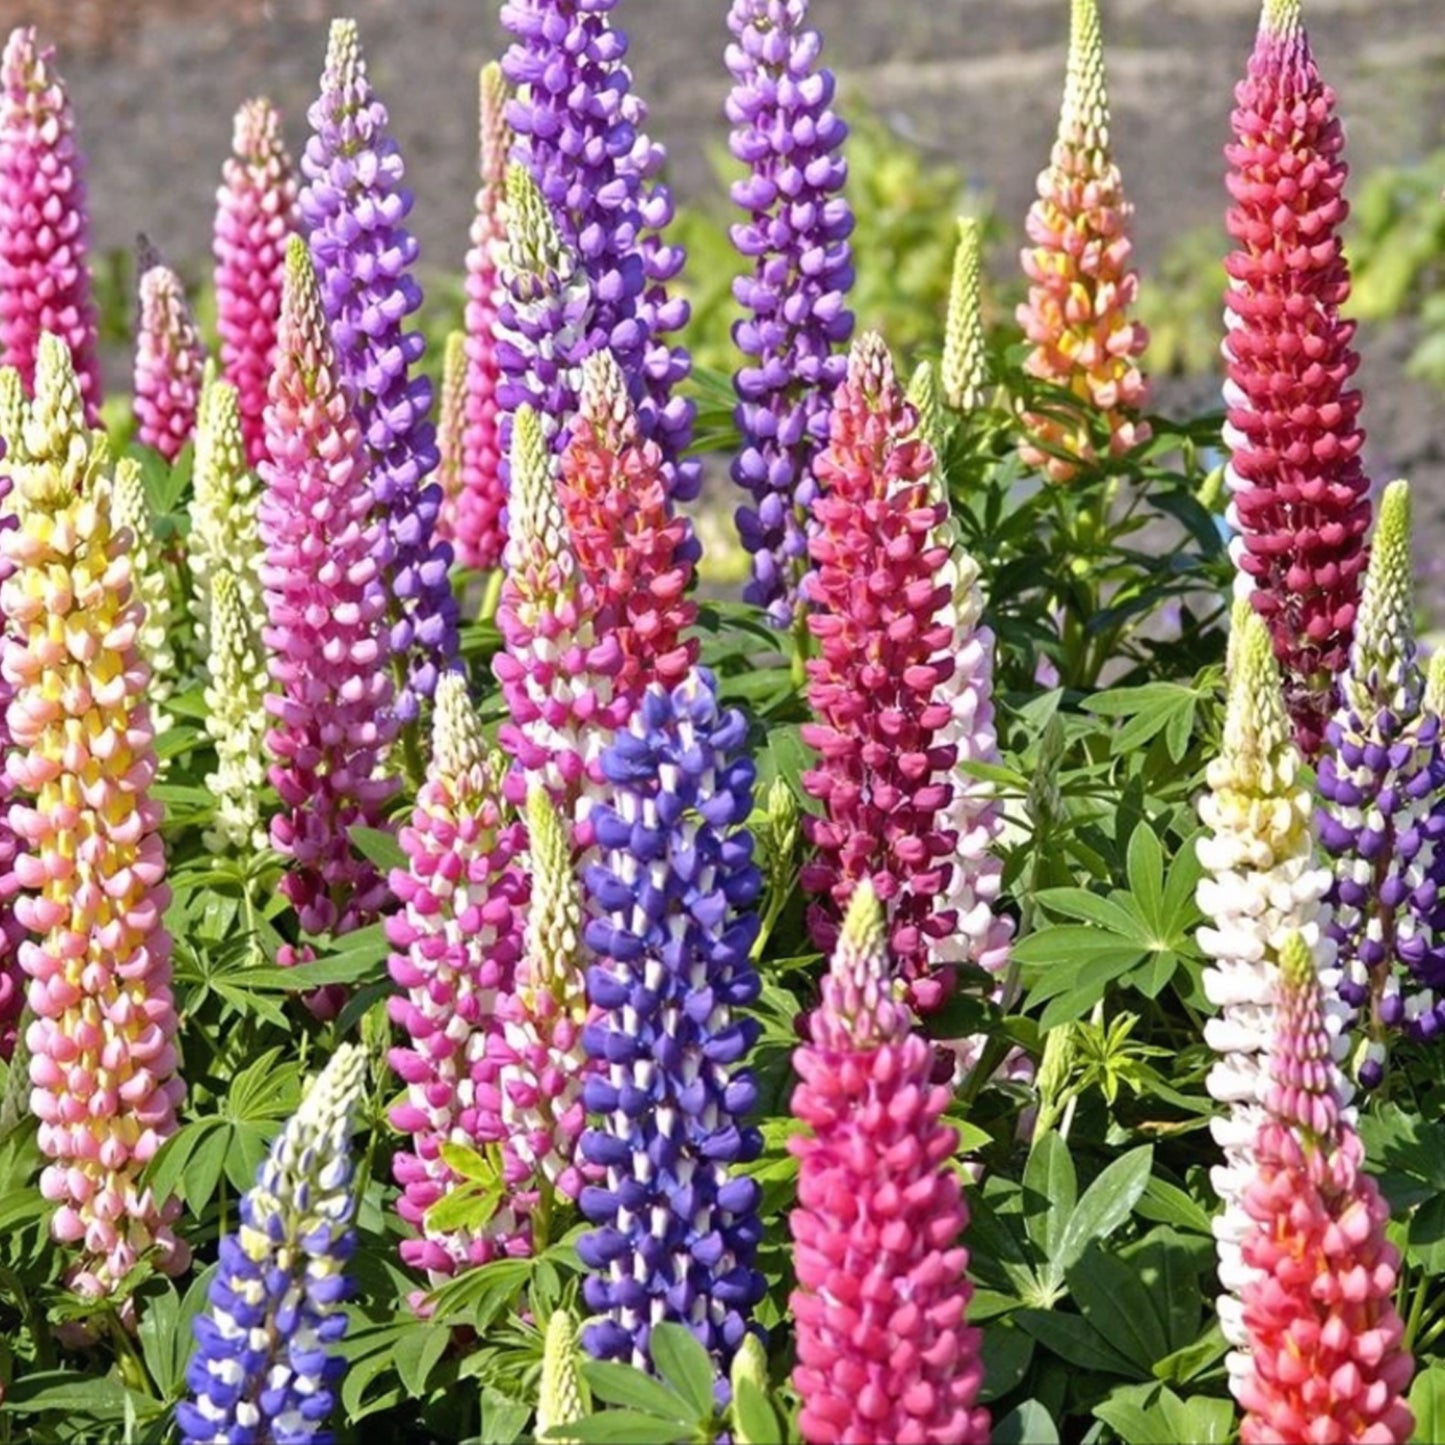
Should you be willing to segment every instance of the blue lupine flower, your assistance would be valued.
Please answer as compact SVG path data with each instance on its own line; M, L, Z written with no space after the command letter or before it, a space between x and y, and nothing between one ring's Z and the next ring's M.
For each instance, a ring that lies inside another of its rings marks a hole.
M737 1065L756 1038L756 1024L734 1013L757 998L760 984L749 955L759 927L754 905L761 887L750 833L743 827L752 807L753 765L741 752L746 726L738 710L720 711L711 674L697 669L670 692L654 684L629 725L602 755L609 792L591 814L602 859L586 871L595 914L585 938L598 960L587 972L589 999L603 1013L584 1032L584 1046L606 1066L588 1080L583 1095L589 1112L603 1117L582 1139L583 1158L606 1171L606 1184L583 1189L582 1212L600 1228L582 1238L577 1249L592 1273L583 1286L586 1304L605 1319L586 1328L583 1343L594 1356L648 1366L651 1326L665 1320L686 1323L713 1354L722 1376L746 1331L748 1315L765 1290L753 1263L760 1232L757 1183L730 1175L730 1167L757 1157L761 1137L743 1121L756 1102L752 1075Z
M256 1184L240 1201L241 1228L222 1240L218 1270L208 1292L208 1309L194 1320L195 1349L186 1374L192 1398L177 1405L176 1415L185 1445L327 1445L335 1437L327 1427L344 1361L329 1349L344 1335L347 1321L342 1307L350 1285L343 1271L355 1248L349 1143L353 1113L364 1087L367 1059L360 1047L343 1044L311 1087L258 1171Z

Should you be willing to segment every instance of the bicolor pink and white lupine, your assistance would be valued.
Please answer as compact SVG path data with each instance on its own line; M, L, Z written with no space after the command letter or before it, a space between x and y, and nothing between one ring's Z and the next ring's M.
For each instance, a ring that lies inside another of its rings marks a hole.
M13 873L16 918L33 935L19 947L34 1019L26 1034L39 1146L48 1159L40 1191L56 1207L50 1224L54 1238L79 1250L68 1282L87 1297L105 1297L150 1249L165 1272L184 1270L189 1250L171 1229L179 1204L158 1200L141 1182L142 1171L176 1127L176 1112L186 1090L178 1076L169 938L162 921L169 899L160 832L162 809L151 793L157 766L146 696L150 676L137 639L145 614L135 595L124 532L113 530L104 455L85 428L83 393L65 341L49 333L41 339L22 455L9 465L21 503L19 526L0 533L0 547L13 572L0 589L6 624L0 670L12 692L6 718L11 744L6 761L10 824L20 842Z
M399 832L408 867L392 870L391 886L402 907L385 924L393 949L389 973L402 992L390 999L389 1012L408 1040L388 1055L393 1069L406 1085L405 1099L391 1110L391 1123L410 1139L394 1158L394 1174L403 1191L397 1211L417 1232L401 1244L402 1259L437 1280L528 1245L517 1211L503 1204L482 1227L443 1228L428 1220L428 1212L461 1182L443 1155L443 1145L456 1145L480 1155L506 1142L495 1085L489 1091L489 1041L500 1034L497 1000L514 989L530 882L523 868L526 833L502 798L499 760L490 760L461 674L443 675L435 696L432 757L410 823Z

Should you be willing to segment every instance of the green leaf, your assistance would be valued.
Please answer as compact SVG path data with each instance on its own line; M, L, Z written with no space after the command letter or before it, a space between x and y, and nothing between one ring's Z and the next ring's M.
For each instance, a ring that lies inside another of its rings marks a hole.
M395 835L388 831L356 824L348 828L348 836L359 853L387 875L394 869L406 870L408 860Z
M994 1321L982 1329L982 1357L984 1365L984 1381L980 1394L980 1402L987 1403L1007 1395L1022 1381L1034 1357L1036 1341L1028 1333L1006 1322Z
M182 1186L189 1209L195 1215L199 1215L214 1196L222 1173L230 1144L232 1131L228 1125L223 1126L207 1133L192 1152L182 1176Z
M1059 1445L1059 1435L1052 1417L1043 1405L1035 1401L1029 1401L1021 1404L1001 1420L994 1424L991 1435L992 1445Z
M1086 1370L1095 1370L1128 1378L1138 1376L1133 1363L1115 1348L1082 1316L1060 1311L1025 1308L1015 1312L1013 1320L1049 1350L1070 1364Z
M1074 1211L1077 1200L1077 1176L1066 1142L1055 1132L1051 1130L1033 1144L1023 1178L1025 1197L1025 1227L1029 1237L1048 1259L1054 1259L1062 1240L1065 1224Z
M1060 887L1039 890L1035 895L1036 901L1046 910L1095 924L1100 928L1136 943L1147 944L1149 936L1141 927L1139 917L1113 898L1105 898L1081 888Z
M424 1395L427 1381L433 1368L451 1342L452 1332L449 1328L414 1324L397 1341L392 1354L401 1381L410 1397L419 1398Z
M1133 829L1126 852L1127 874L1130 889L1143 920L1157 939L1167 937L1168 931L1162 918L1163 882L1163 850L1150 824L1140 823Z
M569 1424L555 1426L537 1438L543 1442L560 1439L579 1442L583 1445L675 1445L688 1439L690 1426L642 1412L624 1409L603 1412Z
M1133 1269L1118 1258L1092 1246L1066 1272L1069 1289L1082 1314L1103 1340L1107 1341L1133 1364L1136 1378L1149 1379L1154 1361L1169 1352L1170 1346L1164 1326L1149 1291Z
M745 1376L737 1380L731 1408L734 1422L734 1439L746 1441L750 1445L774 1445L785 1438L783 1427L768 1397L751 1378Z
M1212 1239L1210 1216L1194 1199L1177 1186L1153 1175L1136 1206L1136 1210L1144 1219L1172 1225Z
M1051 1262L1065 1270L1080 1258L1089 1243L1106 1238L1126 1220L1146 1187L1152 1168L1153 1150L1150 1144L1131 1151L1107 1166L1087 1189L1066 1225L1058 1252Z
M1229 1347L1217 1320L1197 1339L1155 1363L1153 1373L1158 1380L1184 1385L1202 1375L1225 1357Z
M669 1386L629 1365L608 1361L586 1361L581 1368L595 1398L605 1403L644 1413L649 1417L665 1419L682 1428L683 1433L689 1432L698 1419L690 1401Z
M650 1336L650 1351L655 1366L662 1379L690 1403L699 1419L710 1418L715 1409L713 1391L715 1376L712 1360L705 1348L689 1329L679 1323L663 1321L653 1327Z
M1416 1420L1416 1428L1412 1439L1420 1445L1430 1445L1445 1439L1445 1364L1433 1362L1416 1376L1409 1393L1408 1402Z

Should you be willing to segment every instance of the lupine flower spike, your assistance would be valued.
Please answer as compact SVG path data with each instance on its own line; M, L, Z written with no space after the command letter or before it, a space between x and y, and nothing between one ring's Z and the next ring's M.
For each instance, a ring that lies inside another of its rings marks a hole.
M849 238L855 221L843 191L847 170L841 151L848 129L833 109L835 76L818 62L822 40L808 25L808 0L733 0L727 23L733 37L725 58L734 83L726 104L732 153L749 171L731 187L732 199L748 218L731 228L732 242L752 269L735 280L733 292L743 313L733 336L746 361L734 378L743 443L731 476L753 499L737 512L738 533L753 558L753 576L744 597L767 608L776 623L788 626L798 601L798 584L808 567L807 523L818 488L812 469L813 456L827 443L829 405L847 364L843 353L855 321L846 301L854 278Z
M981 1445L989 1439L989 1413L977 1403L983 1379L979 1333L964 1320L972 1292L961 1238L968 1220L959 1177L951 1165L958 1134L941 1119L949 1099L947 1087L931 1084L932 1047L912 1029L908 1010L894 995L883 911L866 879L852 897L809 1029L809 1041L794 1052L799 1079L791 1110L808 1131L788 1141L799 1161L798 1202L790 1216L798 1284L789 1301L796 1321L798 1363L792 1376L802 1402L799 1428L807 1445L908 1441L948 1445Z
M1276 1031L1269 1064L1268 1115L1255 1141L1256 1170L1241 1201L1249 1223L1241 1245L1249 1280L1242 1291L1243 1348L1228 1358L1231 1390L1245 1411L1239 1434L1242 1445L1266 1445L1282 1441L1367 1441L1402 1445L1413 1437L1415 1421L1404 1397L1414 1364L1403 1344L1404 1326L1392 1299L1400 1269L1399 1253L1385 1238L1391 1212L1374 1178L1363 1171L1363 1150L1348 1103L1348 1085L1332 1057L1315 959L1300 933L1288 933L1280 949Z
M829 949L836 934L836 913L862 878L869 877L889 916L891 953L921 1009L936 1008L947 993L948 979L931 968L934 945L953 931L955 920L940 904L950 882L954 841L942 823L953 798L950 777L959 753L945 738L953 707L943 691L955 673L950 583L942 574L949 555L938 534L946 512L932 489L933 452L918 436L918 415L905 400L882 340L870 332L853 344L847 376L835 395L829 444L816 463L824 492L814 507L817 529L809 544L815 567L805 582L809 629L819 641L821 656L808 663L808 697L817 721L804 726L803 739L820 754L818 766L804 774L804 789L823 804L822 814L804 822L817 855L801 872L804 889L829 896L834 908L817 902L809 914L816 944Z
M681 459L691 439L694 405L674 392L691 370L688 354L665 339L686 325L688 302L666 291L686 260L682 247L666 243L663 234L673 215L672 195L658 179L665 160L665 150L645 134L646 107L630 88L626 36L610 24L618 0L504 0L500 19L515 39L502 60L505 77L516 90L505 116L516 137L514 155L536 182L567 246L576 252L590 292L587 338L578 358L610 345L626 378L645 435L658 441L668 468L669 490L678 502L694 499L701 481L698 461ZM510 412L528 397L504 404Z
M559 494L563 516L581 574L591 588L599 614L609 617L623 662L613 682L614 692L632 707L649 681L670 689L684 678L697 656L698 643L682 636L696 621L697 606L687 597L698 549L687 519L674 511L667 490L663 455L657 442L643 437L619 367L608 349L591 354L583 364L582 395L572 437L562 458Z
M1348 385L1360 359L1352 346L1354 323L1340 319L1351 286L1339 232L1347 215L1343 129L1333 112L1334 94L1320 78L1302 22L1299 0L1266 0L1247 76L1236 89L1234 140L1225 150L1230 169L1228 228L1238 247L1226 260L1226 443L1237 584L1270 627L1299 744L1308 759L1317 754L1335 704L1334 679L1346 669L1366 559L1364 541L1369 524L1368 482L1361 463L1360 394Z
M97 316L88 261L88 220L83 158L76 141L74 119L65 88L52 69L53 49L40 47L34 27L20 26L11 32L0 60L0 363L18 368L28 393L33 391L41 336L53 333L69 347L74 362L88 426L97 425L102 391L97 352Z
M1330 723L1318 769L1320 841L1334 860L1331 933L1339 948L1340 996L1358 1012L1367 1040L1357 1076L1367 1088L1380 1082L1387 1031L1397 1028L1429 1043L1445 1026L1445 764L1440 719L1424 709L1425 679L1416 659L1408 484L1399 480L1386 489L1376 527L1348 671L1341 681L1342 705Z
M757 1095L750 1071L736 1067L757 1037L757 1023L736 1013L757 999L761 983L749 955L759 927L755 904L762 885L745 823L752 809L753 765L744 752L747 723L740 711L719 709L711 674L697 670L671 690L650 686L629 726L603 754L607 796L593 813L602 860L586 871L594 915L585 937L597 961L587 971L588 996L601 1015L584 1032L584 1044L598 1068L585 1084L585 1104L601 1121L582 1137L583 1157L607 1173L604 1183L583 1189L581 1210L598 1228L578 1241L579 1257L591 1269L582 1296L600 1319L583 1336L591 1354L649 1367L651 1329L665 1319L688 1325L712 1355L721 1380L745 1333L752 1308L766 1291L754 1261L761 1232L758 1184L733 1172L757 1156L762 1138L745 1120Z
M239 391L227 381L214 380L203 390L197 424L186 556L192 579L191 611L196 624L198 649L207 653L215 578L223 570L233 574L245 614L258 624L265 611L259 573L262 549L259 531L257 478L247 468Z
M500 997L496 1006L502 1034L491 1043L496 1093L511 1155L527 1172L541 1196L540 1215L545 1221L548 1190L575 1201L581 1192L584 1175L577 1147L585 1124L583 1084L590 1067L582 1038L589 1012L582 967L583 901L574 869L568 824L542 787L533 784L527 799L528 872L531 888L524 939L513 991Z
M207 679L204 694L207 711L205 727L217 754L217 768L205 778L216 805L213 824L204 833L204 842L214 851L233 849L246 854L265 847L266 831L261 824L261 798L266 779L263 744L266 728L267 671L258 615L246 608L244 587L236 572L221 567L209 579L211 620L210 643L206 657Z
M307 1090L298 1109L257 1171L256 1184L240 1200L240 1229L221 1240L219 1265L208 1291L208 1308L193 1321L196 1346L186 1374L190 1398L177 1404L176 1416L184 1445L270 1440L297 1445L328 1445L335 1437L329 1425L345 1363L335 1348L346 1332L347 1265L356 1247L350 1135L366 1086L367 1058L358 1046L343 1043Z
M112 522L117 531L123 529L129 534L125 546L130 558L134 595L144 609L144 619L137 633L138 647L151 675L146 697L152 705L152 721L157 737L169 729L173 720L161 706L173 693L177 667L173 639L174 623L170 584L155 534L150 507L146 497L141 466L134 458L123 458L115 464L112 491Z
M589 1388L581 1372L582 1359L576 1321L568 1310L559 1308L553 1311L548 1320L544 1342L535 1434L559 1445L568 1445L568 1437L555 1433L559 1427L573 1424L591 1414L591 1397Z
M177 1076L169 937L161 921L169 900L160 832L162 808L150 795L157 767L146 697L149 678L138 635L146 620L134 593L125 538L111 529L110 481L99 471L102 455L83 428L83 398L65 341L48 334L41 339L23 457L9 466L21 504L19 526L0 532L0 547L13 572L0 589L0 605L8 622L0 670L13 692L7 712L9 820L22 846L14 861L15 917L33 936L19 948L34 1020L28 1031L32 1112L39 1121L39 1146L50 1161L41 1178L41 1193L56 1206L51 1225L55 1238L80 1250L70 1283L85 1296L102 1297L150 1250L167 1273L185 1269L189 1252L171 1230L177 1204L158 1200L139 1182L142 1171L175 1128L184 1086Z
M1105 455L1120 456L1148 438L1150 429L1137 416L1148 400L1148 387L1137 362L1147 343L1146 329L1128 315L1137 298L1138 278L1132 267L1128 226L1132 211L1110 151L1109 110L1097 0L1073 0L1068 70L1058 135L1025 226L1032 244L1022 252L1022 265L1030 284L1027 301L1018 308L1018 320L1032 348L1025 365L1029 374L1073 393L1091 415L1074 419L1041 412L1024 414L1023 458L1055 483L1068 482L1099 459L1091 429L1101 426L1109 435Z
M1197 901L1207 924L1198 928L1198 945L1211 961L1203 976L1204 992L1220 1013L1205 1024L1205 1039L1218 1057L1208 1077L1208 1091L1227 1111L1212 1121L1212 1135L1224 1154L1224 1165L1212 1170L1212 1183L1225 1208L1214 1224L1220 1263L1220 1323L1232 1346L1246 1343L1237 1300L1247 1276L1239 1246L1249 1226L1241 1201L1255 1170L1254 1148L1268 1099L1268 1054L1277 1025L1278 953L1287 935L1298 931L1318 954L1331 991L1338 975L1329 965L1334 945L1319 940L1329 918L1323 902L1331 883L1330 871L1316 861L1311 833L1311 798L1285 712L1279 674L1265 626L1246 604L1236 604L1227 662L1228 694L1222 749L1207 770L1208 789L1198 807L1205 833L1197 848L1203 871ZM1337 1048L1343 1048L1340 1016L1331 1020Z
M516 759L523 776L542 782L572 819L583 821L591 790L600 777L599 758L606 736L626 719L626 699L614 696L614 681L624 661L610 616L600 615L595 594L581 573L558 501L542 419L529 405L517 414L513 436L506 573L496 618L506 646L492 662L511 716L500 732L503 746Z
M0 904L0 1061L13 1059L17 1041L17 1024L24 1005L24 973L19 962L19 948L26 932L15 917L13 908L8 900ZM23 387L17 368L0 366L0 440L5 448L0 463L0 534L18 526L12 469L23 449L21 435L25 406ZM18 840L9 820L10 786L4 770L0 767L0 879L11 878ZM7 752L10 744L6 715L14 692L0 665L0 744ZM0 588L13 574L13 564L0 546Z
M507 167L512 137L505 118L506 88L500 65L494 62L483 67L479 80L480 181L466 262L466 354L463 450L460 481L455 500L452 536L457 561L464 567L487 569L498 567L506 540L502 517L505 500L502 441L499 428L499 364L495 330L501 297L498 259L505 235L503 220Z
M373 92L354 20L333 20L320 95L308 114L313 131L301 163L307 182L299 201L343 382L348 389L368 455L370 485L379 515L380 584L391 597L389 652L400 670L396 706L398 720L408 724L456 658L458 609L449 585L450 548L433 537L443 494L431 476L437 465L436 436L430 419L431 384L417 367L426 343L420 332L406 330L406 318L421 305L421 292L411 274L419 248L404 224L413 204L399 150L388 132L388 112Z
M438 462L436 477L442 492L442 501L437 520L436 534L439 540L454 543L457 510L460 503L465 463L464 446L466 390L466 371L465 334L459 331L448 333L443 353L443 376L440 390L437 435Z
M168 462L173 462L195 430L205 357L203 346L180 280L170 268L158 264L144 272L140 281L140 316L136 344L134 400L138 442L155 449Z
M409 1041L389 1054L392 1068L406 1085L405 1100L392 1110L390 1122L410 1139L394 1158L395 1177L404 1190L397 1211L418 1233L401 1244L402 1258L437 1282L460 1268L486 1263L507 1248L525 1247L525 1237L512 1209L499 1208L483 1229L443 1229L428 1221L428 1213L459 1181L442 1154L448 1143L482 1154L505 1139L498 1106L488 1106L485 1088L488 1039L500 1030L495 1015L498 996L513 989L529 886L521 865L526 839L502 802L498 767L487 759L480 726L460 674L442 677L435 697L432 758L409 825L399 833L408 867L392 871L391 885L402 907L387 920L391 977L403 992L390 1001L390 1013Z
M266 98L247 100L236 113L233 130L233 154L226 160L218 193L213 241L217 318L222 376L236 388L247 464L255 468L265 454L264 412L269 381L276 364L277 331L282 298L287 238L298 230L297 187L292 162L284 144L280 115Z
M361 437L349 410L306 244L297 236L289 244L276 367L266 414L268 460L263 461L259 529L265 552L261 571L268 621L263 633L272 685L265 704L274 723L265 740L273 761L269 774L283 805L270 827L273 846L293 863L280 885L307 934L341 934L374 918L387 898L386 882L372 864L354 853L347 829L356 824L379 827L395 783L377 767L393 736L384 595L376 582L378 547Z
M959 238L955 252L941 367L941 378L946 402L956 412L970 414L986 405L989 392L989 370L982 307L982 223L976 218L960 217L958 221Z

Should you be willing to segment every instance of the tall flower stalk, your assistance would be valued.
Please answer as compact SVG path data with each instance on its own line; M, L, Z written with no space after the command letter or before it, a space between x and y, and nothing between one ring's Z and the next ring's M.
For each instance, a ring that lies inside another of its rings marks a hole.
M812 469L814 456L827 442L829 404L847 364L840 349L851 337L854 317L846 302L854 277L849 239L855 221L843 191L848 168L841 152L848 128L833 109L835 76L818 62L822 44L818 31L807 28L808 0L733 0L727 23L733 37L725 58L734 83L726 105L732 153L748 170L731 188L732 200L747 218L731 228L732 242L752 269L733 282L742 315L733 336L746 361L734 377L743 445L732 466L732 477L753 499L736 514L741 539L753 558L753 578L744 594L784 627L792 621L802 576L808 568L807 523L818 488Z
M1198 943L1210 962L1203 975L1204 993L1220 1012L1205 1024L1205 1039L1218 1057L1208 1077L1207 1090L1226 1109L1210 1125L1225 1162L1210 1175L1225 1209L1213 1224L1219 1252L1220 1322L1227 1340L1238 1348L1246 1342L1238 1298L1252 1274L1240 1252L1250 1225L1242 1200L1256 1169L1255 1144L1266 1113L1269 1085L1268 1056L1278 1025L1279 951L1288 935L1299 934L1318 955L1328 989L1334 990L1333 945L1323 935L1330 919L1323 902L1331 884L1330 871L1317 863L1311 831L1311 798L1285 710L1280 678L1265 625L1244 603L1235 608L1227 665L1228 695L1222 748L1207 770L1208 789L1198 805L1204 831L1197 850L1203 873L1196 896L1206 923L1198 929Z
M431 383L417 367L426 343L420 331L406 330L406 320L421 304L422 294L411 272L419 247L404 224L413 204L400 153L388 130L388 111L373 91L354 20L335 20L332 24L320 95L308 114L313 131L301 163L307 183L300 195L300 207L343 382L347 387L368 457L369 483L378 513L379 584L389 598L389 652L398 670L396 713L403 725L416 719L421 703L432 696L439 674L453 666L457 651L457 607L449 586L450 549L433 537L443 494L431 476L438 462L435 433L430 419Z
M1138 278L1132 267L1128 226L1132 211L1110 151L1108 96L1097 0L1073 0L1068 70L1057 138L1025 225L1032 244L1021 253L1029 284L1028 299L1018 308L1018 320L1032 348L1024 366L1031 375L1071 392L1087 411L1077 418L1041 410L1025 413L1021 456L1054 483L1067 483L1101 458L1092 434L1097 426L1108 435L1103 456L1119 456L1148 438L1150 429L1137 415L1147 402L1148 388L1137 362L1147 343L1146 329L1128 315L1137 298Z
M1266 1116L1254 1144L1255 1170L1241 1202L1249 1222L1241 1252L1250 1277L1242 1292L1243 1347L1228 1359L1231 1389L1245 1411L1239 1434L1242 1445L1298 1440L1405 1442L1414 1437L1415 1420L1404 1398L1414 1366L1392 1296L1401 1270L1398 1250L1385 1238L1391 1212L1374 1178L1364 1172L1363 1148L1348 1105L1349 1087L1333 1059L1316 963L1300 933L1289 933L1282 944Z
M28 393L33 392L41 338L52 333L66 344L72 355L88 426L97 424L102 396L97 347L97 312L92 293L84 163L75 135L75 122L66 89L52 68L54 48L40 46L35 27L20 26L11 31L0 59L0 364L17 367Z
M1342 704L1329 725L1317 775L1322 805L1317 819L1321 843L1335 861L1330 932L1339 949L1340 995L1356 1012L1366 1040L1357 1075L1367 1088L1381 1082L1388 1033L1396 1029L1429 1044L1445 1026L1445 760L1440 718L1424 708L1425 678L1416 659L1409 484L1399 480L1386 489L1374 535L1348 670L1340 682Z
M160 831L162 807L150 794L157 766L146 696L150 676L138 641L145 611L136 598L125 535L113 529L105 454L84 429L84 397L64 340L42 337L22 456L8 464L20 502L18 526L0 532L0 548L13 571L0 590L6 625L0 671L12 692L6 716L11 746L5 761L10 823L21 845L14 860L15 916L32 936L19 947L34 1021L26 1037L39 1146L48 1159L40 1190L54 1206L51 1233L80 1252L69 1282L85 1296L106 1296L149 1249L167 1273L184 1270L189 1252L171 1228L179 1208L141 1184L142 1170L176 1128L176 1110L186 1090L177 1073L169 938L162 921L169 899Z
M853 1441L925 1441L945 1445L980 1445L989 1439L989 1413L977 1403L983 1377L980 1334L964 1320L971 1292L962 1237L968 1217L958 1173L952 1166L958 1135L942 1118L950 1092L931 1082L934 1054L894 995L884 917L878 898L865 879L853 896L809 1028L809 1039L793 1055L801 1081L793 1093L792 1112L808 1131L788 1141L799 1162L798 1201L790 1216L798 1283L789 1301L796 1321L798 1362L793 1379L802 1401L799 1429L808 1445Z
M523 870L526 836L502 800L499 767L488 755L462 676L448 673L437 686L431 761L409 825L399 832L408 867L392 871L391 884L402 908L387 920L392 980L404 991L390 1000L391 1017L405 1032L407 1044L390 1052L391 1067L406 1085L405 1099L391 1111L391 1124L410 1138L394 1160L395 1177L404 1190L397 1209L418 1235L401 1243L402 1258L437 1281L462 1268L482 1264L525 1239L514 1208L500 1207L484 1226L444 1228L428 1215L461 1181L444 1156L448 1144L480 1154L505 1142L499 1104L488 1105L488 1046L499 1031L497 1000L515 987L529 883Z
M956 638L945 547L938 536L946 511L932 489L933 452L918 435L918 413L906 402L883 341L870 332L855 343L832 409L829 444L816 463L824 492L814 508L817 528L809 546L815 567L805 584L809 626L822 655L808 662L808 699L817 721L805 724L802 737L820 759L803 777L804 788L824 806L804 823L816 855L801 872L804 889L830 898L810 910L811 931L820 948L832 947L838 911L865 877L870 880L888 915L891 953L919 1008L932 1010L942 1002L950 980L932 968L933 947L953 931L955 919L939 903L949 885L955 841L943 824L954 795L950 776L958 760L957 744L945 739L953 708L944 691L958 666L948 650Z
M158 452L171 463L194 434L205 362L204 349L180 279L170 268L158 264L145 271L139 283L140 315L136 344L134 395L137 440Z
M458 330L448 333L443 352L443 369L438 404L437 444L438 460L436 479L442 493L442 501L437 520L436 535L439 540L451 543L456 554L455 531L462 492L465 463L464 446L466 394L466 336Z
M261 573L267 613L264 635L272 687L265 704L273 722L265 743L274 761L269 772L283 805L271 824L272 845L292 863L280 886L307 934L342 934L376 916L387 897L386 882L376 867L354 851L347 829L357 824L379 827L396 783L378 769L395 732L384 597L377 583L379 548L365 453L332 346L313 267L303 240L294 236L289 246L275 370L266 415L268 461L263 462L259 529L265 552Z
M1354 324L1340 317L1351 285L1340 234L1346 215L1344 133L1310 48L1298 0L1266 0L1247 75L1237 88L1229 161L1228 231L1238 247L1226 258L1226 443L1237 584L1269 626L1284 676L1297 741L1307 758L1315 757L1336 704L1335 678L1346 668L1366 561L1364 542L1369 523L1368 481L1361 462L1360 393L1348 384L1360 361L1353 347Z
M266 98L246 101L236 113L233 128L233 153L224 163L213 232L214 278L222 376L236 388L247 465L257 467L265 453L264 417L269 381L277 361L277 333L282 297L287 239L300 228L293 163L284 145L280 115Z
M952 274L940 378L947 403L954 410L967 415L983 407L988 401L989 367L982 304L983 252L983 225L977 218L960 217Z
M584 355L610 345L626 378L645 435L658 441L668 467L670 492L681 502L695 497L701 477L697 461L681 459L691 439L693 405L675 391L691 370L688 354L665 339L687 323L689 305L666 289L683 267L684 251L663 236L674 212L670 192L658 179L666 152L645 133L646 108L633 91L626 63L627 36L611 24L617 0L505 0L500 19L514 39L502 61L505 76L516 92L505 114L515 136L514 156L533 177L588 281L592 306Z
M175 1408L184 1445L208 1445L217 1440L284 1440L295 1445L324 1445L335 1438L328 1425L346 1363L336 1347L348 1327L344 1305L352 1287L345 1271L357 1244L352 1222L356 1207L350 1137L366 1086L367 1057L358 1046L341 1043L256 1172L256 1183L240 1200L240 1229L222 1238L217 1271L209 1286L207 1308L194 1319L195 1349L185 1375L190 1396Z
M144 611L144 619L137 632L137 644L151 676L146 696L152 705L152 722L157 736L169 730L173 720L162 706L173 694L177 671L177 660L174 645L174 623L170 581L165 568L139 462L132 458L123 458L115 464L111 489L112 525L129 533L125 546L130 560L133 590Z
M594 913L585 938L597 961L587 971L587 994L601 1016L584 1031L583 1043L598 1069L585 1084L586 1109L601 1120L582 1137L582 1156L606 1173L605 1181L582 1190L581 1210L598 1228L578 1241L579 1256L592 1272L582 1286L587 1306L602 1317L583 1336L591 1354L649 1367L651 1327L668 1319L688 1325L710 1352L722 1379L765 1287L754 1261L761 1232L757 1181L730 1175L730 1167L755 1159L762 1144L757 1130L743 1122L755 1104L756 1088L749 1070L737 1066L756 1038L757 1024L734 1012L757 999L761 982L749 955L759 927L755 906L761 885L745 823L751 812L754 768L743 751L747 723L740 711L719 709L712 675L697 670L672 689L650 686L633 718L602 755L608 792L593 813L601 859L585 875Z

